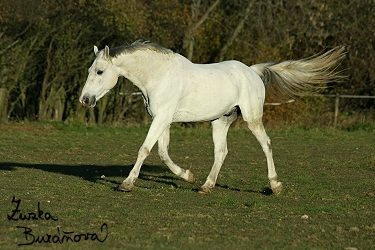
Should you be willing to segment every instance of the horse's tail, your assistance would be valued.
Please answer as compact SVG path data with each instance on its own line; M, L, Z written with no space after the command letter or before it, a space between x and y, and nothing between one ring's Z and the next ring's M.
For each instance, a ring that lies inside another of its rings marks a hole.
M341 74L341 71L335 71L340 61L344 59L345 56L344 47L336 47L326 52L315 55L311 57L299 60L293 60L276 63L269 63L257 64L250 67L252 69L261 77L267 89L267 93L268 93L274 96L282 96L287 97L300 96L316 92L325 87L326 83L343 81L346 77Z

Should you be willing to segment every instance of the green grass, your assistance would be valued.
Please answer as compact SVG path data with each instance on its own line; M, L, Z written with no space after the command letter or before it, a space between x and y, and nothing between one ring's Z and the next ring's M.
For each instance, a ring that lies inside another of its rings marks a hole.
M344 249L351 246L360 249L375 249L375 166L374 133L370 130L343 131L331 129L291 129L268 131L273 143L274 158L279 177L285 187L280 196L262 194L262 190L268 186L266 163L262 150L249 131L240 129L229 131L228 140L229 153L219 176L217 184L211 195L200 195L195 192L205 181L213 162L213 147L210 129L186 129L175 126L171 131L170 155L173 160L182 167L191 169L197 177L197 183L190 184L176 177L160 162L155 146L142 169L134 190L130 193L116 192L116 187L125 179L135 161L138 150L147 132L147 128L110 128L98 126L68 125L49 123L11 124L0 125L0 249L18 249L18 244L27 242L20 226L31 228L33 234L42 236L46 234L57 235L69 231L75 234L96 233L103 238L105 234L99 231L104 222L108 225L108 238L102 243L95 241L66 242L62 244L41 243L23 247L27 249L149 249ZM21 200L20 209L22 213L37 212L38 201L43 211L57 217L57 221L48 220L8 221L7 217L16 206L11 202L13 196Z

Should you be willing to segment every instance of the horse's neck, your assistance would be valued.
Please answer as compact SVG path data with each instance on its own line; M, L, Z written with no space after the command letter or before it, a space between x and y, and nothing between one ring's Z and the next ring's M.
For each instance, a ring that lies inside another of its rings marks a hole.
M143 92L144 92L150 83L155 82L160 75L165 73L167 69L171 65L174 55L175 54L167 54L146 50L141 50L128 54L124 54L116 58L113 62L118 67L120 75L121 75L128 79Z

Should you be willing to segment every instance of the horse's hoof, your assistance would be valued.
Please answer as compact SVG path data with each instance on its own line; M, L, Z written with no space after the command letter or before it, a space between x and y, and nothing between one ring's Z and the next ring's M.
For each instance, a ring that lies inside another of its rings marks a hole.
M135 186L131 183L123 182L118 188L119 191L128 192L132 191L132 190L134 187Z
M212 189L208 187L203 186L199 189L198 193L201 194L210 194L212 191Z
M281 182L277 182L276 186L275 186L271 188L273 193L277 195L281 193L282 191L282 184Z
M196 181L196 179L194 175L190 170L186 170L186 172L188 176L186 180L187 182L191 183L195 183Z

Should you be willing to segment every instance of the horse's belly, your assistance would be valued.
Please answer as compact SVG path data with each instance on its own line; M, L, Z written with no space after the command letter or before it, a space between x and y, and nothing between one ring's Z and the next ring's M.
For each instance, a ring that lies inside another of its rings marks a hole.
M174 114L173 119L174 122L188 122L209 121L214 120L228 113L237 105L238 105L235 99L230 100L226 100L222 98L218 98L210 101L210 97L206 99L202 99L189 101L183 103L179 107Z
M181 111L177 111L173 117L173 122L190 122L209 121L214 120L221 116L223 115L221 114L222 115L217 114L217 115L208 114L204 115L205 114L200 114L193 112L188 111L190 110L179 110Z

